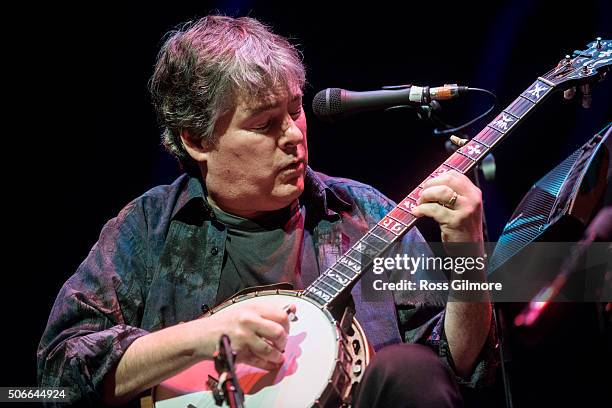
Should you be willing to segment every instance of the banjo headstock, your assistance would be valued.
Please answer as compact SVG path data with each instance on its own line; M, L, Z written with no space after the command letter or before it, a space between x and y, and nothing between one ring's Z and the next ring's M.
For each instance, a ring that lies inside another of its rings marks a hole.
M586 50L575 50L572 56L567 55L558 63L556 67L541 77L546 80L553 86L564 89L564 97L569 100L574 96L577 86L583 94L583 107L589 107L591 100L591 84L605 77L612 64L612 40L602 40L599 36L596 40L588 44Z

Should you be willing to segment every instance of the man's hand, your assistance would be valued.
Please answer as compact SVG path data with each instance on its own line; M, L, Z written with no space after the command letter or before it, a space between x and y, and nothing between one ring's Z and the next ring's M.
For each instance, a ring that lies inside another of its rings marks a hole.
M481 191L465 176L454 170L451 170L423 184L423 189L415 207L412 212L416 217L425 216L432 217L440 226L443 242L456 242L477 243L483 241L482 226L482 198Z
M289 313L295 313L296 307L290 304L289 309L271 305L257 305L242 308L176 325L145 335L135 340L128 348L117 365L104 378L104 402L113 405L121 405L134 398L143 391L154 386L200 361L212 358L222 334L228 334L233 347L237 352L238 361L267 370L277 369L283 361L282 352L286 344L289 330Z
M417 205L411 212L416 216L430 216L439 223L443 242L460 242L476 244L475 252L479 255L484 253L482 229L482 198L481 191L465 176L452 170L424 183ZM454 362L456 374L468 379L489 332L491 319L491 306L486 293L483 301L464 302L456 301L447 303L444 328ZM487 280L484 271L478 275L471 274L469 278L481 281Z
M264 305L260 304L236 309L225 313L217 314L187 323L192 326L191 330L198 354L203 359L211 358L217 347L219 339L222 334L228 334L232 347L237 354L237 361L268 370L278 369L284 360L283 354L289 331L289 322L288 311L275 305ZM295 313L295 306L291 304L289 311Z

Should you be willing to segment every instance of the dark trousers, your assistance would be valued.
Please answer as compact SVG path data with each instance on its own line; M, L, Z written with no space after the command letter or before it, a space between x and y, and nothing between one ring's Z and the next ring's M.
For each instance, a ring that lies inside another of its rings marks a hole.
M441 361L434 351L425 346L414 344L400 344L386 347L379 351L373 358L365 371L364 376L356 391L354 402L354 408L395 407L426 408L463 407L463 400L456 382L450 371Z

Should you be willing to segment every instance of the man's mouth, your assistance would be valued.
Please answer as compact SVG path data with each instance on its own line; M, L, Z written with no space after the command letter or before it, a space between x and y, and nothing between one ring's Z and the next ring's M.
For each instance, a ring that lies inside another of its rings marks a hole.
M305 164L304 160L300 159L289 164L281 169L281 172L285 173L288 175L297 175L302 174L305 168Z
M302 170L305 165L305 160L302 158L301 158L294 161L282 168L282 170L289 170L298 169Z

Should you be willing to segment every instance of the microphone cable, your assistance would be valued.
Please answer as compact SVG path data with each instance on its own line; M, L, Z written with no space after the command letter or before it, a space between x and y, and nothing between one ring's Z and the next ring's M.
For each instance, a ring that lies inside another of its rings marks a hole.
M492 92L485 89L468 87L467 92L482 93L488 95L492 100L490 107L483 113L459 126L454 127L448 124L442 120L439 116L434 113L435 109L433 109L430 119L436 124L444 128L443 130L436 128L432 131L436 135L447 135L451 133L456 133L468 127L474 123L480 120L492 112L497 105L497 99L496 95Z

